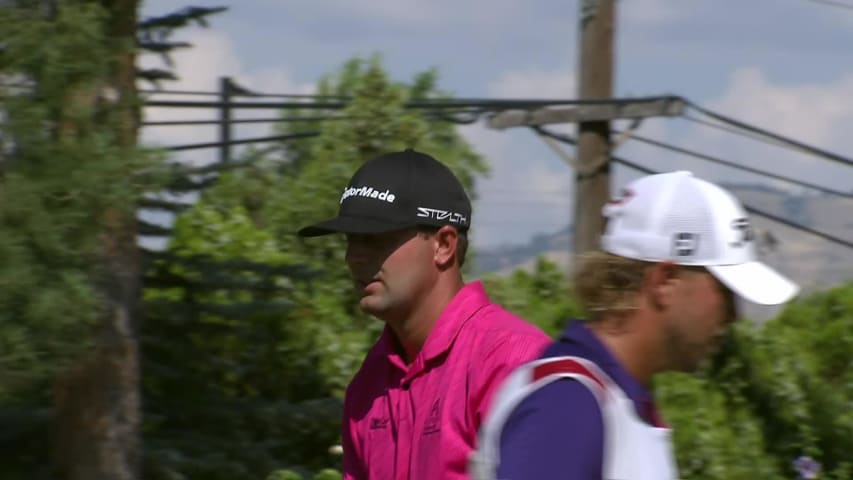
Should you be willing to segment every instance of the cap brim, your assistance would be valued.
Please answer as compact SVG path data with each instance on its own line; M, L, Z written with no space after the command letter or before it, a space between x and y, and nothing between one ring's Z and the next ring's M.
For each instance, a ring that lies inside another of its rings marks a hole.
M313 237L337 233L354 234L369 234L384 233L409 227L414 225L411 223L396 223L383 220L361 217L350 217L340 216L335 218L304 227L297 232L298 235L304 237Z
M786 302L795 296L799 291L799 287L793 282L761 262L753 261L740 264L711 266L706 267L712 274L735 293L746 300L760 305L778 305Z

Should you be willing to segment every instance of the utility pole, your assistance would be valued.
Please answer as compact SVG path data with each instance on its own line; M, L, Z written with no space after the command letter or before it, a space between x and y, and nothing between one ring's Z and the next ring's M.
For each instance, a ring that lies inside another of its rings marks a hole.
M220 77L220 122L219 126L220 134L219 136L222 143L220 147L219 162L223 164L230 162L231 158L231 109L230 102L235 89L234 84L230 77Z
M574 239L573 251L579 254L599 248L599 238L604 229L603 207L610 198L610 152L629 139L645 118L679 116L684 114L686 103L682 98L674 96L662 96L639 98L612 98L613 70L613 42L615 26L615 0L582 0L580 11L580 31L578 103L573 106L547 106L537 109L506 109L488 116L487 124L490 128L499 129L522 127L541 127L545 125L572 123L578 123L577 148L574 158L559 150L548 136L541 136L575 172ZM632 119L631 125L611 144L610 138L610 121L617 119Z
M582 121L578 123L577 167L576 171L574 217L574 251L578 254L598 249L598 239L604 228L604 221L601 211L610 196L610 142L609 137L610 129L609 120L597 121ZM578 95L579 100L611 98L613 87L613 40L615 27L614 0L581 0L580 6L579 84Z

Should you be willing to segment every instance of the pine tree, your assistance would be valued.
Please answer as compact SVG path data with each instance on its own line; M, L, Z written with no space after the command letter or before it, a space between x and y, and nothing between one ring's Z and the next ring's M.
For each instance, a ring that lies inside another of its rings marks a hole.
M57 0L8 2L0 7L0 109L3 119L0 129L0 288L0 419L0 449L4 454L0 475L13 478L138 479L140 410L138 349L140 268L135 215L139 196L158 185L160 156L136 146L139 110L136 88L137 16L138 0Z

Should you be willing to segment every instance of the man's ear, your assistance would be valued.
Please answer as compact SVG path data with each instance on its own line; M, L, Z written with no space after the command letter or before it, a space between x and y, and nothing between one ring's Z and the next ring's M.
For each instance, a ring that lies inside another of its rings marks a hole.
M434 260L437 266L443 270L456 265L457 251L459 237L456 229L450 226L443 226L434 234Z
M672 305L676 293L676 286L679 281L678 266L670 261L656 263L646 270L643 289L648 296L651 305L656 309L662 310L667 308Z

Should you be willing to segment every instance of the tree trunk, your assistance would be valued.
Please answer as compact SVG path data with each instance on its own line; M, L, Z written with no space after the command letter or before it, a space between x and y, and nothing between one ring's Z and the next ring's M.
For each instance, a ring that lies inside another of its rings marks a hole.
M135 212L115 208L100 213L100 224L103 228L99 243L99 261L94 273L103 304L102 316L93 351L57 381L55 390L54 463L58 477L64 480L134 480L139 478L140 451L139 428L141 420L140 407L140 373L137 334L137 308L140 291L140 268L137 244ZM135 82L135 50L138 0L100 0L108 13L106 18L109 40L116 48L110 78L102 85L91 85L90 95L79 96L97 102L111 102L104 109L109 112L102 126L115 128L118 142L129 151L136 145L138 122Z

